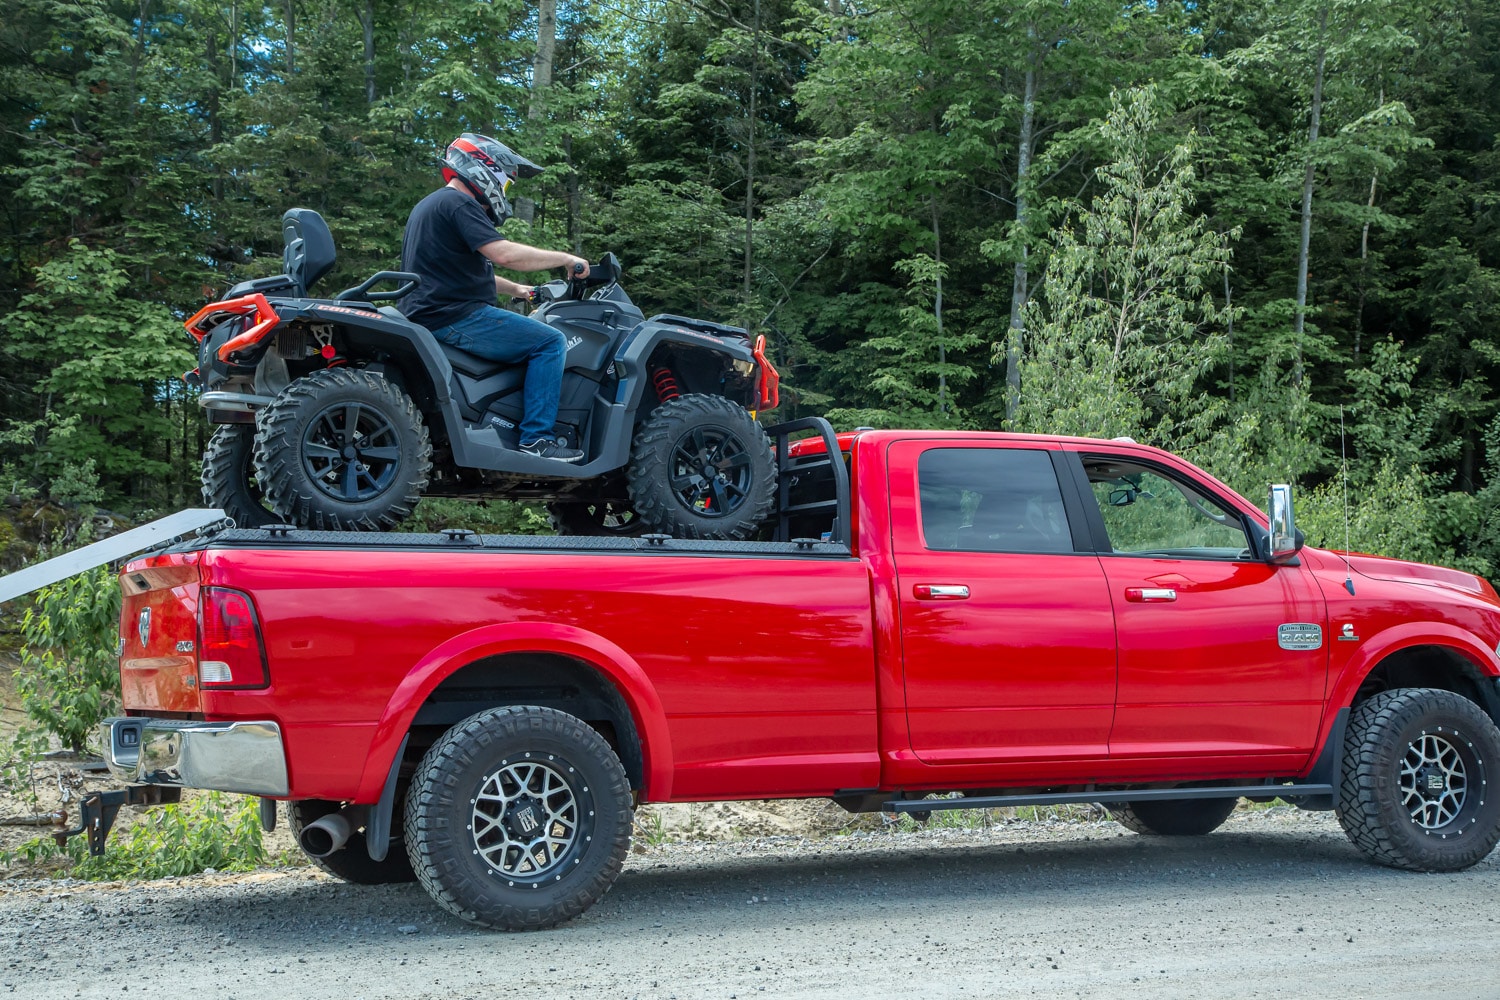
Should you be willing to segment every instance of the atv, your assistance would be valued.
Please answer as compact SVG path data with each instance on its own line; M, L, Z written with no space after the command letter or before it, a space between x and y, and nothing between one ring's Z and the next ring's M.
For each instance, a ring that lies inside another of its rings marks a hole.
M246 527L286 522L316 530L387 530L411 515L422 496L544 500L559 533L634 535L652 531L695 539L745 539L755 534L776 503L776 464L756 413L777 406L779 376L765 356L764 337L752 341L745 330L670 314L645 317L620 286L620 263L609 253L583 277L572 276L540 286L534 317L562 331L567 343L556 436L586 453L576 466L519 451L524 366L495 363L441 342L388 304L416 287L417 275L384 270L328 299L310 293L335 262L334 240L321 216L306 208L284 214L284 274L240 283L184 324L198 343L199 368L185 377L202 388L199 402L216 428L204 453L204 498Z

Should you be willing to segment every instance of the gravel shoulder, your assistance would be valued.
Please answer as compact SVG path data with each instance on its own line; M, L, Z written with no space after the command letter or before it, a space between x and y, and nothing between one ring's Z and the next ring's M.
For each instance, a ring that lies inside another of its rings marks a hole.
M304 867L123 885L11 880L0 884L0 992L33 998L180 997L185 990L239 999L306 994L422 1000L492 997L861 997L897 992L940 997L1078 996L1224 997L1445 995L1500 998L1495 955L1500 948L1500 853L1458 875L1420 875L1373 867L1351 848L1331 816L1279 809L1242 810L1212 836L1177 842L1129 834L1110 822L1013 822L983 830L858 833L815 840L781 837L658 846L635 852L610 896L580 919L552 931L512 936L476 930L438 911L416 886L353 888Z

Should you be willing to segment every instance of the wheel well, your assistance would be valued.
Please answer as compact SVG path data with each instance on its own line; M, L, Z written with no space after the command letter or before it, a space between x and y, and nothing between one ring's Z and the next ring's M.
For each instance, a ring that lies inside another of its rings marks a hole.
M643 758L638 735L629 708L619 690L590 664L578 659L554 653L524 652L484 658L464 666L444 680L425 700L414 717L407 753L408 762L415 762L449 727L483 710L508 705L531 705L556 709L581 719L601 734L620 758L633 789L644 786Z
M751 376L740 374L733 369L730 355L704 347L698 347L675 341L669 341L656 346L647 363L648 373L659 367L666 367L672 371L681 392L723 395L743 405L751 403ZM653 407L643 406L637 416L642 419L646 411ZM648 398L654 395L652 388L648 387Z
M1427 645L1404 648L1392 653L1378 663L1361 684L1353 700L1356 705L1380 692L1397 688L1420 687L1447 690L1473 701L1481 707L1500 725L1500 693L1495 680L1486 676L1466 657L1450 647Z

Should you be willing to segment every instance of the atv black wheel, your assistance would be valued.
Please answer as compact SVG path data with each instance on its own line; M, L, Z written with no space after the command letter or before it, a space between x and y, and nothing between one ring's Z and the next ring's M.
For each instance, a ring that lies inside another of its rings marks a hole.
M381 376L346 368L325 369L291 382L259 415L255 457L256 473L274 510L297 525L316 530L382 530L392 528L410 515L427 483L431 467L431 444L420 414L405 393Z
M328 874L348 883L360 885L378 885L411 882L416 880L402 837L399 826L392 834L384 861L375 862L369 855L363 828L352 833L342 849L324 857L307 856L310 862ZM299 843L303 829L323 817L339 810L343 803L322 800L301 800L287 803L292 835Z
M440 906L463 919L489 928L531 930L549 927L579 915L604 896L618 876L630 846L633 813L631 788L620 760L600 734L578 718L550 708L519 706L489 709L453 726L426 752L413 779L404 812L406 845L420 883Z
M220 508L241 528L255 528L283 521L266 503L255 476L254 463L255 426L250 424L228 424L221 426L214 432L205 449L201 474L204 501L211 507Z
M746 409L723 397L693 393L657 407L637 431L628 468L628 485L633 505L646 529L684 538L738 540L752 537L775 507L776 473L769 441L760 426Z
M1236 807L1238 799L1233 798L1208 798L1173 800L1146 800L1106 806L1112 817L1122 825L1136 833L1166 836L1199 836L1208 834L1223 824Z
M631 537L640 535L648 529L628 502L589 500L590 501L554 502L547 504L550 523L555 533L564 536L598 536Z
M1500 839L1500 797L1488 789L1490 773L1500 759L1500 730L1482 708L1463 696L1445 690L1410 688L1384 691L1355 706L1346 732L1341 784L1336 791L1336 816L1352 843L1370 859L1384 865L1418 871L1455 871L1470 867L1490 854Z

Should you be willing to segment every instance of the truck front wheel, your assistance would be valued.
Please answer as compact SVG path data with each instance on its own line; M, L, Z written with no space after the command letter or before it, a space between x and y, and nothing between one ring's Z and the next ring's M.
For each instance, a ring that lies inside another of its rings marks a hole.
M1487 856L1500 840L1500 797L1488 789L1489 774L1500 760L1500 730L1483 710L1466 698L1446 690L1411 688L1381 692L1354 707L1346 734L1341 785L1337 791L1336 814L1348 837L1357 848L1377 863L1417 871L1452 871L1468 868Z
M1146 800L1107 806L1108 811L1120 824L1137 833L1167 836L1199 836L1208 834L1222 825L1233 811L1237 803L1236 798L1206 798L1202 799Z
M411 862L423 886L439 905L470 923L504 930L537 930L577 917L605 895L618 876L629 849L633 815L631 789L621 762L605 740L582 720L551 708L500 707L479 713L451 728L425 755L412 782L405 809L404 834Z

